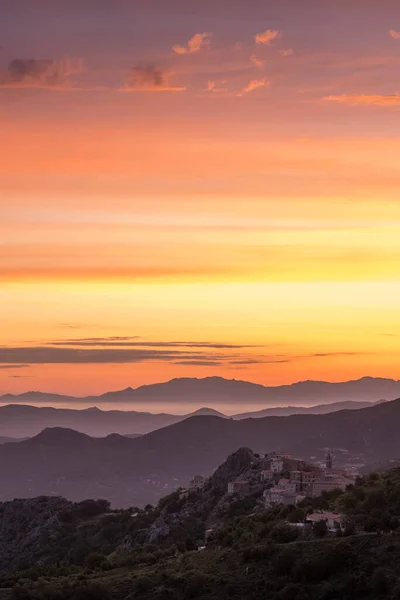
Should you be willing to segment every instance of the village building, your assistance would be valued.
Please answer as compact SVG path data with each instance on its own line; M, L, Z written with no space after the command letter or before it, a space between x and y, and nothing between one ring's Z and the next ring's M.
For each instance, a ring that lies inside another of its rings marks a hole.
M288 492L295 494L299 491L297 482L291 480L286 478L281 478L278 483L278 487L284 489Z
M282 472L284 464L283 459L279 456L274 456L271 461L270 468L271 469L273 473L277 473L278 474Z
M331 512L322 511L320 512L316 512L306 516L306 523L310 523L312 524L320 522L325 522L327 527L328 531L334 532L342 528L343 517L339 514Z
M261 471L261 481L266 482L272 481L274 478L274 472L270 469L266 469Z
M264 491L263 495L264 497L264 504L266 508L269 508L277 506L281 504L286 506L296 504L296 494L287 490L284 488L276 487Z
M307 490L307 495L314 497L320 496L322 492L327 492L332 491L336 489L340 489L344 491L349 482L342 477L324 477L326 478L317 479L308 485Z

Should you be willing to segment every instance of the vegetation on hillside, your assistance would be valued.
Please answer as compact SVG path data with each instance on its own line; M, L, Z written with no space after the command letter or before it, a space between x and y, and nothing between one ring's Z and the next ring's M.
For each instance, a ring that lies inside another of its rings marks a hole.
M184 600L188 598L233 599L305 600L309 598L325 600L367 598L400 598L400 469L393 470L359 479L344 492L338 490L304 501L300 505L255 511L253 498L235 498L203 551L197 547L204 544L204 514L184 515L182 526L157 543L140 542L141 535L165 514L183 516L186 503L177 492L165 497L157 507L112 511L106 501L87 501L74 504L62 499L39 498L34 500L0 504L1 544L4 551L6 537L19 539L20 547L14 544L8 556L1 553L0 599L21 600L142 599L163 600ZM317 524L306 536L294 523L303 522L307 514L319 510L336 510L345 515L345 529L333 534ZM41 549L40 560L31 547L27 553L24 543L32 534L31 518L36 512L34 534ZM201 494L193 493L192 504L197 507ZM44 516L43 527L38 525ZM18 563L18 551L22 560Z

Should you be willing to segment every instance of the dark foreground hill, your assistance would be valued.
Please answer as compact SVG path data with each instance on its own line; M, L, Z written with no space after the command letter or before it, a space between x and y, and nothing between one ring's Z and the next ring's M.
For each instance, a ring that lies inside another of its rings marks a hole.
M356 411L342 411L325 415L299 415L258 419L233 420L210 416L197 416L134 439L113 434L105 438L95 439L72 430L50 429L27 441L0 446L0 500L8 500L17 497L31 497L39 495L61 495L73 500L80 500L87 497L105 497L116 506L141 505L158 500L161 496L181 485L187 485L190 477L196 474L210 475L229 454L241 446L251 447L257 452L290 452L307 457L323 454L326 447L344 449L350 456L361 457L358 462L384 461L400 457L400 437L397 432L400 415L400 399Z
M0 598L6 600L182 600L194 598L206 600L265 600L357 600L398 600L400 593L399 571L400 551L399 519L393 516L400 513L400 470L394 470L360 479L346 491L335 490L319 498L307 498L297 506L279 506L266 510L262 507L256 511L239 498L233 500L235 510L221 513L221 522L206 541L200 515L187 515L185 501L177 501L177 494L164 498L154 508L111 511L106 502L90 500L75 504L59 497L47 497L0 503ZM185 526L174 530L174 537L150 544L139 534L157 522L163 513L184 520ZM332 533L317 523L311 528L298 528L316 509L341 513L343 528ZM218 469L222 475L247 461L249 450L241 450Z

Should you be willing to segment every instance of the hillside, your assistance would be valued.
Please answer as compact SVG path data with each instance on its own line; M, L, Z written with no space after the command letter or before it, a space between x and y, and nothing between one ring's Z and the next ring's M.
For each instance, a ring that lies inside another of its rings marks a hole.
M198 474L210 475L225 458L239 447L251 447L257 452L291 452L305 457L323 456L325 447L345 449L348 456L356 457L358 462L383 461L400 457L400 439L398 435L398 424L400 416L400 399L356 411L347 410L325 415L300 415L239 420L228 419L212 416L197 416L134 439L117 435L96 439L70 430L60 429L48 429L30 440L0 446L0 499L6 500L18 497L30 497L44 494L65 496L70 499L80 500L86 497L105 497L115 506L140 505L152 502L181 485L186 486L191 476Z
M385 402L385 400L380 400L376 402L347 401L339 402L334 402L327 404L322 404L309 407L292 406L268 408L257 411L236 414L232 416L233 419L260 418L271 416L288 416L296 414L326 414L343 410L357 410L362 408L366 408Z
M95 437L102 437L112 433L126 434L145 433L177 422L186 416L146 413L134 411L121 411L117 410L103 411L95 407L81 410L49 407L40 407L18 404L9 404L0 407L0 435L15 437L31 437L36 435L46 428L51 427L57 427L70 428Z
M380 599L396 600L399 596L398 567L400 556L399 519L392 516L399 513L400 469L395 469L359 480L346 491L335 490L318 498L307 498L298 505L254 510L254 504L246 505L246 499L233 499L228 507L219 507L220 522L205 542L205 522L198 508L198 502L218 501L220 482L250 467L254 456L250 449L240 449L220 466L204 492L195 492L187 499L180 500L177 494L166 497L154 508L111 511L106 502L90 500L75 504L60 497L44 497L0 503L0 599L9 600L131 600L138 598L149 600L186 600L190 598L217 600L260 600L266 597L272 600L333 600ZM305 523L309 515L320 510L341 512L343 527L331 532L316 523L310 528L300 528L294 524ZM169 535L149 543L143 534L167 518L175 524Z

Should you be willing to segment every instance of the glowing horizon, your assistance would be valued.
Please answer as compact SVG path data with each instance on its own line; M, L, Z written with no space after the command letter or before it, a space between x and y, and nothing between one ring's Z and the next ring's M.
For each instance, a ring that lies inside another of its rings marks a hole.
M198 2L194 8L179 0L172 0L167 9L161 0L99 2L60 0L57 6L46 0L36 9L28 0L15 0L4 8L7 25L0 49L0 124L2 132L0 171L0 394L36 389L75 395L87 395L179 377L225 376L274 386L306 379L342 381L370 375L399 379L400 293L400 142L398 138L400 95L395 83L400 62L400 23L395 0L305 1L260 2ZM113 338L137 338L139 346L109 345ZM102 344L81 345L86 338L102 338Z

